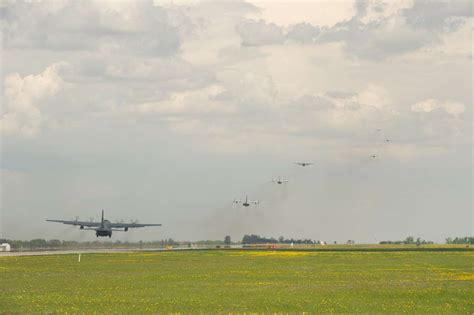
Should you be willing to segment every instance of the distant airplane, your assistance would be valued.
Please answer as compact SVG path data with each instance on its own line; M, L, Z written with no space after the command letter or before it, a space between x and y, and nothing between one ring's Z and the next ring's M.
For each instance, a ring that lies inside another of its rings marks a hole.
M314 163L306 162L296 162L294 163L303 167L311 165L315 164Z
M289 182L287 181L289 180L281 179L281 177L277 178L279 179L274 179L272 180L274 183L281 184Z
M254 201L249 201L247 195L244 201L240 200L234 200L233 203L240 204L245 207L249 207L251 204L255 204L255 205L259 203L259 201L258 200Z
M141 224L136 222L128 223L112 223L108 220L104 219L104 210L102 210L102 214L101 221L99 222L73 220L45 220L51 222L56 222L65 224L70 225L80 226L80 230L92 230L96 231L96 237L103 237L107 236L110 238L112 234L112 231L128 231L129 228L136 228L152 226L161 226L161 224Z
M391 139L385 139L385 143L386 141L387 143L391 141Z
M373 159L375 159L379 156L375 154L371 155L372 160Z

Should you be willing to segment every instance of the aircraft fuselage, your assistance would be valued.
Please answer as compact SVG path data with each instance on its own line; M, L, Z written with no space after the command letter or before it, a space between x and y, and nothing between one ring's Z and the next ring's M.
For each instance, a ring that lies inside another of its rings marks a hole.
M108 236L110 238L112 236L112 232L111 230L103 229L97 229L96 232L96 237L100 237L98 236L104 237Z
M109 239L112 235L112 230L110 227L110 221L106 220L103 220L101 226L96 229L96 237L100 237L99 236L103 237L107 237L108 235Z

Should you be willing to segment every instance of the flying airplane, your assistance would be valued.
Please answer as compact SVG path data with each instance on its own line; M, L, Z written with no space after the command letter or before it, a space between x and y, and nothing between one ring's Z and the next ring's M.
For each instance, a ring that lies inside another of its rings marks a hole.
M277 178L279 179L274 179L272 180L274 183L281 184L289 182L287 181L289 180L281 179L281 177Z
M110 238L112 234L112 231L128 231L129 228L136 228L152 226L161 226L161 224L143 224L135 222L131 223L112 223L108 220L104 219L104 210L102 210L102 217L100 222L85 221L73 220L45 220L51 222L63 223L63 224L79 226L81 230L92 230L96 231L96 237L103 237L107 236Z
M259 203L259 201L258 200L254 201L249 201L247 195L244 201L240 200L234 200L233 203L240 204L241 204L245 207L249 207L251 204L255 204L255 205Z
M371 155L372 160L373 159L375 159L379 156L375 154Z
M311 165L315 164L314 163L306 162L296 162L294 163L303 167Z

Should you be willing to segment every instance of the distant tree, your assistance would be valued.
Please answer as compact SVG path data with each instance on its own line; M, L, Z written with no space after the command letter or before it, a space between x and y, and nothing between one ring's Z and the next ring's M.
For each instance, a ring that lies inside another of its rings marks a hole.
M408 236L404 241L404 244L414 244L414 238L412 236Z
M48 247L51 248L61 248L62 242L60 240L54 239L52 240L50 240L46 243L48 243Z
M225 236L224 240L224 244L226 245L230 245L231 243L231 238L228 234L227 236Z
M251 234L253 235L244 235L244 236L242 240L242 244L251 244L266 243L270 243L274 244L278 242L277 240L273 238L268 238L258 236L260 235L255 235Z
M278 238L278 242L281 243L285 242L284 241L284 237L282 236L281 236Z
M447 238L446 241L447 244L474 244L474 237L455 237L454 239L450 238Z
M39 249L40 248L47 248L47 244L46 240L42 239L34 239L29 242L31 244L29 244L31 248Z

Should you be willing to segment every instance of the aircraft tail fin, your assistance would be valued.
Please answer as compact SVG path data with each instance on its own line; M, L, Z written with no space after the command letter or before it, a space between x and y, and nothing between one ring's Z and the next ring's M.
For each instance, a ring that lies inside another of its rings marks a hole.
M101 224L102 227L104 223L104 210L102 209Z

